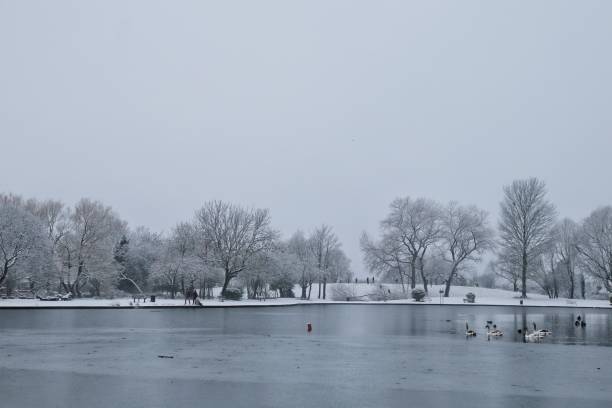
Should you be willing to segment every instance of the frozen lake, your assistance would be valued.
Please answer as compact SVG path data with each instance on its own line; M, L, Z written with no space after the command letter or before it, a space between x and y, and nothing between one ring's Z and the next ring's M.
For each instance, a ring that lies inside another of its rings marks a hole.
M612 310L585 309L415 305L307 305L287 307L103 310L0 310L0 393L3 407L162 407L185 406L242 407L396 407L417 406L440 407L612 407ZM533 322L554 332L541 344L525 344L516 330ZM504 338L487 341L484 326L489 319L505 332ZM465 321L480 334L476 338L465 339ZM587 328L577 328L573 325L578 314L586 318ZM308 335L304 327L311 321L314 331Z

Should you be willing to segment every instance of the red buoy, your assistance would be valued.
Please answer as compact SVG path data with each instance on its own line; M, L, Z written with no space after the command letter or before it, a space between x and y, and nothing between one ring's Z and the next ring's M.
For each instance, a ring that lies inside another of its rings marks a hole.
M312 325L311 323L307 323L307 332L312 332Z

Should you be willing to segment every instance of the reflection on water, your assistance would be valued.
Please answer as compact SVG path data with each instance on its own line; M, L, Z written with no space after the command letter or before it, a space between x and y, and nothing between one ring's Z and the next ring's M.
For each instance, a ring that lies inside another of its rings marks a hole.
M505 335L493 340L505 342L524 342L524 337L517 331L526 327L532 332L534 322L538 329L552 330L552 335L545 338L543 342L556 344L612 346L612 309L591 309L540 307L406 305L303 305L301 306L261 308L256 307L240 308L211 308L164 310L108 310L0 310L0 329L59 330L97 329L106 330L131 328L146 329L204 330L208 333L229 334L300 334L305 332L306 323L311 322L314 328L313 336L325 335L352 336L428 336L460 338L464 335L466 321L479 335L472 341L486 341L486 323L491 320ZM579 315L586 323L586 327L574 326Z

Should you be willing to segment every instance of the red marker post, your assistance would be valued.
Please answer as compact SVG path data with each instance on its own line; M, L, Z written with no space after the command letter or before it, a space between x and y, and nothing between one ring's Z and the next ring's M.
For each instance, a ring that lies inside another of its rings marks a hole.
M312 332L312 325L309 321L309 323L307 323L307 331L308 333Z

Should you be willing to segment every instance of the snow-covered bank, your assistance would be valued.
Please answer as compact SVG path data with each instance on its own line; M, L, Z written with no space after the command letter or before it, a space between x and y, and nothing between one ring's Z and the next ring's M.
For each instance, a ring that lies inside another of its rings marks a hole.
M310 300L283 298L260 300L223 301L217 300L202 300L203 305L213 307L257 306L284 306L314 304L394 304L433 305L442 303L448 305L464 305L463 299L468 292L476 294L476 303L468 305L473 306L483 305L520 306L520 300L517 293L508 290L458 286L452 288L450 297L441 299L439 295L440 286L434 286L429 289L430 297L424 302L415 302L411 299L400 299L384 301L371 301L363 300L350 302L316 299L317 288L313 287ZM69 301L42 301L35 299L0 299L0 307L18 308L72 307L93 308L128 307L189 307L182 298L173 299L157 298L155 303L149 301L134 303L132 298L104 299L91 299L76 299ZM541 294L529 294L527 299L522 302L526 306L548 306L563 307L612 308L608 300L578 299L551 299ZM381 289L378 284L349 284L352 293L366 300L368 295ZM384 289L396 294L401 293L401 287L397 285L383 285ZM328 299L333 296L336 284L329 284L327 290ZM300 291L295 291L298 296Z

